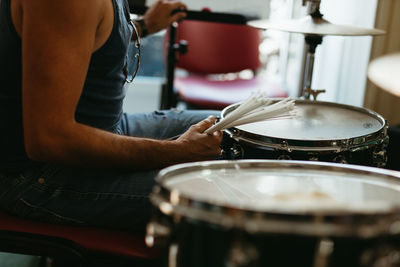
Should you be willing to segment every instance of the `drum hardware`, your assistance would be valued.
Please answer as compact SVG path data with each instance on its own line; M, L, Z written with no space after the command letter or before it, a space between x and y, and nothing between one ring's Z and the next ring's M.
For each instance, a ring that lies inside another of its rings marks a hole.
M314 90L310 88L305 88L306 94L311 95L313 96L313 100L317 100L317 96L321 93L325 93L327 91L324 89L316 89Z
M302 0L302 5L304 6L308 4L308 14L314 14L314 16L319 16L320 14L321 18L323 16L319 13L320 5L321 0Z
M334 248L334 244L332 240L326 238L322 238L318 243L315 255L314 266L315 267L329 267L330 257L332 254Z
M233 135L232 133L223 132L223 136L227 136L223 139L228 140L233 140L231 141L228 146L226 143L222 143L221 146L222 158L225 159L239 159L243 158L243 148L237 142L233 141L234 140ZM238 131L236 130L231 130L237 134Z
M170 238L171 230L169 227L160 223L155 221L151 221L147 226L146 229L146 233L145 242L147 246L152 247L160 246L167 243L168 239Z
M293 150L291 149L290 149L287 141L286 140L282 140L281 144L281 148L284 150L288 152L290 152Z
M342 154L344 153L340 154L335 157L334 156L333 162L339 163L346 164L348 163L344 154Z
M339 145L339 149L338 152L344 153L343 152L349 149L350 145L349 143L352 141L349 140L341 140L343 141L339 141L337 144Z
M292 160L292 159L288 154L284 153L277 158L279 160Z
M233 144L232 147L228 148L228 154L225 154L225 152L223 152L224 158L228 158L226 157L233 159L241 159L243 156L243 152L244 152L242 147L238 144Z
M383 149L382 147L378 149L378 147L374 150L373 155L373 160L374 164L378 167L385 167L387 160L387 153L386 149Z

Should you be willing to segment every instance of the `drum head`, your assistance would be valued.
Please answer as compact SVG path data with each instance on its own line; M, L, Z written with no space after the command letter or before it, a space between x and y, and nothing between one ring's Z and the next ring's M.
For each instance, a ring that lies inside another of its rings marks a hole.
M217 161L208 163L183 165L181 168L175 167L160 173L159 181L167 190L192 201L204 203L217 207L226 207L254 212L289 214L368 214L387 213L400 208L400 180L390 172L378 171L377 169L327 163L284 161L275 161L251 160L249 161Z
M365 109L344 105L326 102L300 100L296 100L296 105L299 115L291 119L280 119L270 120L238 126L235 128L245 135L244 138L257 139L257 137L269 137L277 139L288 140L315 141L348 140L363 136L367 136L378 132L382 130L386 123L384 119L376 113ZM225 108L222 112L222 118L231 112L239 105L235 104Z

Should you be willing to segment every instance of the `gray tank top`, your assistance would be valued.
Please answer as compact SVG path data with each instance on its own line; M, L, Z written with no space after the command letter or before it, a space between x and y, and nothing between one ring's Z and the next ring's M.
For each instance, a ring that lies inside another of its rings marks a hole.
M112 0L114 8L114 23L112 31L106 43L92 55L84 87L77 108L75 116L78 122L109 131L115 131L122 115L122 106L125 95L124 85L125 81L124 67L127 62L127 53L132 33L132 26L129 22L129 8L127 0ZM0 0L0 149L0 171L19 171L41 163L31 162L26 155L23 141L21 87L21 40L12 23L10 11L10 0Z

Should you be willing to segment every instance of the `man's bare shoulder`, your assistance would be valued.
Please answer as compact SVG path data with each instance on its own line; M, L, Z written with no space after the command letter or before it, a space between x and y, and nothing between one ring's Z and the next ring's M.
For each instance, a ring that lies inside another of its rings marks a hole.
M79 20L83 19L87 21L94 20L98 20L102 18L104 10L104 6L105 0L56 0L58 1L50 0L12 0L15 1L20 1L20 4L23 11L23 15L28 14L32 15L33 18L40 19L52 19L56 18L64 21L64 23L73 22L78 19ZM44 17L38 15L46 15Z
M27 21L37 27L54 28L58 29L60 33L67 34L70 32L79 34L79 32L86 34L92 34L96 38L94 48L101 45L107 38L112 28L113 18L113 9L111 0L55 0L12 0L20 3L21 16L23 16L23 20Z

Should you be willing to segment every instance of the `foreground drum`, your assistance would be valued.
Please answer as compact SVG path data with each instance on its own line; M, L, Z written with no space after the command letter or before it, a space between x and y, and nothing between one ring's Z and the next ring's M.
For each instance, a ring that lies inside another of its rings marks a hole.
M169 266L187 267L254 266L394 266L400 265L400 173L375 168L341 164L303 161L237 160L235 161L215 161L178 165L164 169L159 174L156 187L151 195L151 201L155 208L154 218L148 226L146 240L149 245L164 244L169 253Z
M295 100L300 115L291 119L278 119L248 124L225 130L224 135L223 147L225 159L277 159L310 160L353 164L380 167L384 167L386 163L386 147L388 143L387 124L384 118L378 114L367 109L334 103L317 101ZM233 104L223 110L221 116L225 117L240 104Z

